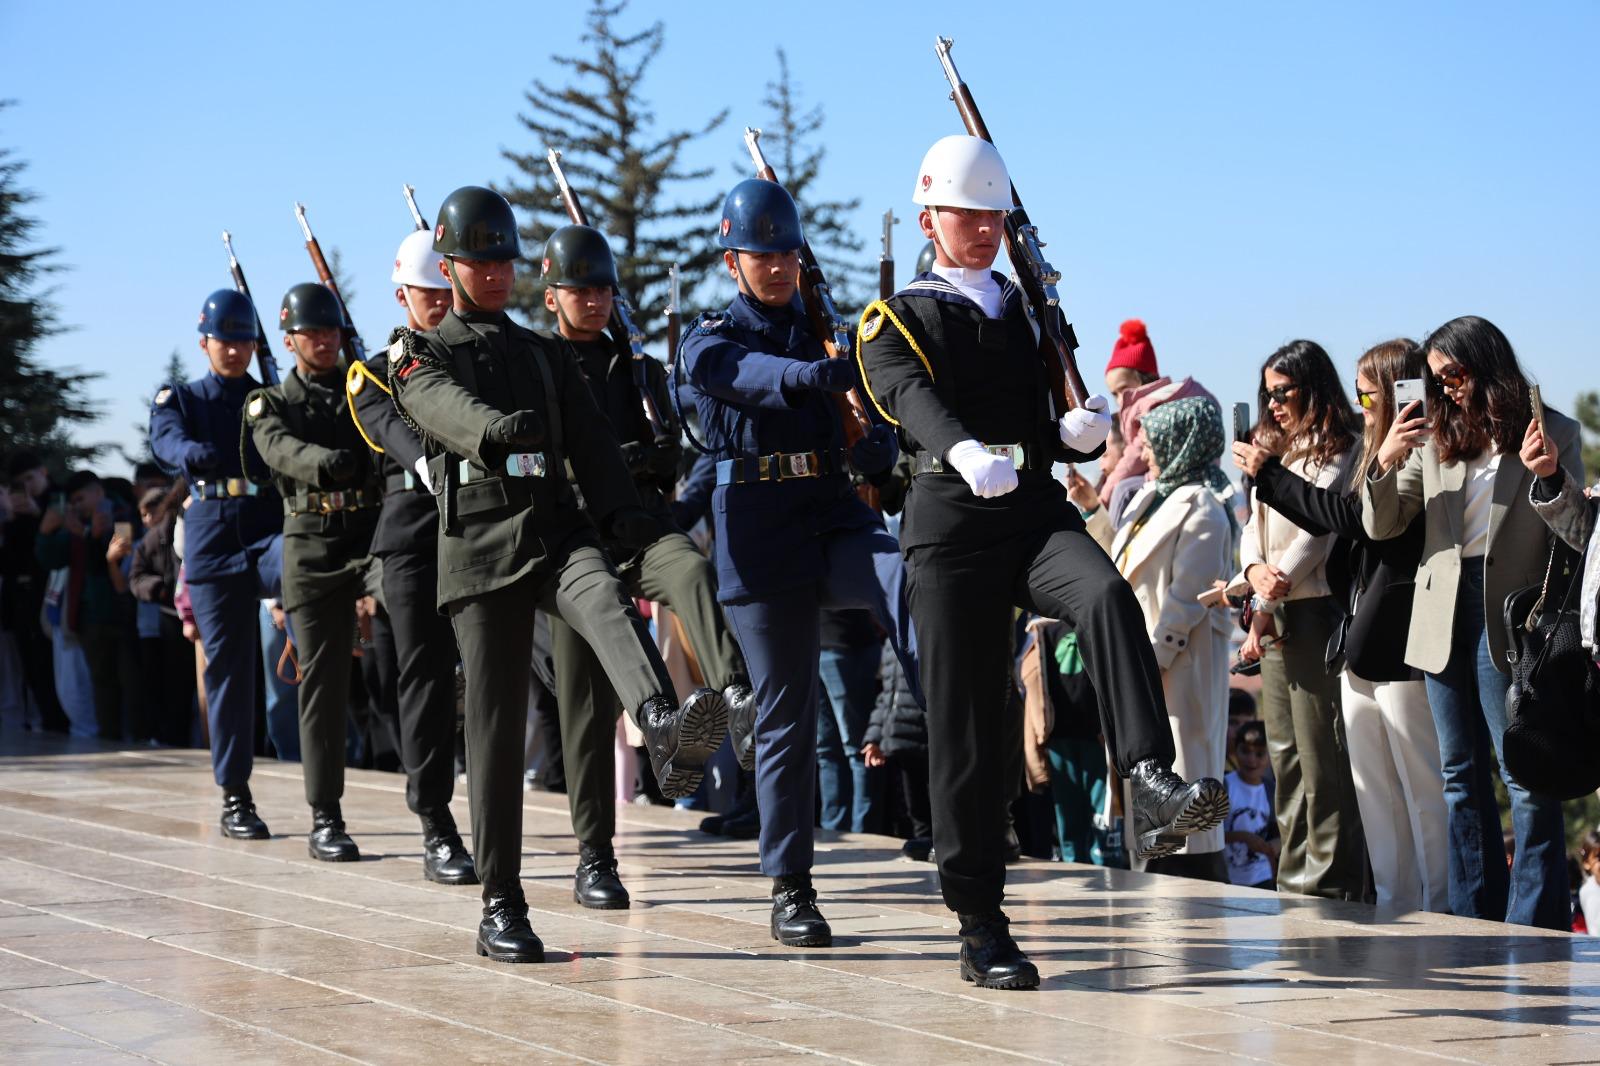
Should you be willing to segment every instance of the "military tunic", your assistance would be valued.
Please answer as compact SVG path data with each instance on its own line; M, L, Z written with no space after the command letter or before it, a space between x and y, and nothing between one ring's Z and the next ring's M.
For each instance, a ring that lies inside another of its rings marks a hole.
M246 424L284 499L283 599L303 676L299 688L299 724L306 799L314 807L338 803L343 793L349 679L356 636L355 601L362 595L381 494L374 464L348 413L341 372L336 370L309 378L296 367L276 386L252 393L246 407ZM356 460L351 475L341 481L328 465L341 450Z
M643 623L605 554L591 514L604 526L622 509L639 507L638 495L609 427L567 343L529 331L502 314L450 311L435 332L418 335L413 351L392 358L390 378L398 405L421 430L440 497L439 604L451 615L465 667L467 756L475 857L486 899L516 881L521 865L522 743L536 606L562 617L594 648L626 710L633 715L652 697L671 692L670 680ZM510 476L507 447L490 442L488 431L497 418L526 409L543 418L546 437L529 469L542 469L542 476ZM563 464L569 458L589 511L581 510Z

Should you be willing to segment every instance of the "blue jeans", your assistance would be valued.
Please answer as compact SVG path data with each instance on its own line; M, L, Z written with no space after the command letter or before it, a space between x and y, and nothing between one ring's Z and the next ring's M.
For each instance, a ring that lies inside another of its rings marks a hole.
M874 642L858 647L821 649L820 677L824 691L818 717L817 742L822 828L865 833L874 809L872 790L873 779L860 751L874 705L882 644Z
M1558 799L1529 792L1504 771L1502 742L1507 723L1506 699L1510 677L1496 669L1490 655L1484 618L1483 557L1463 558L1452 633L1451 656L1443 671L1427 676L1427 692L1439 739L1450 842L1448 874L1450 907L1455 915L1554 929L1569 928L1570 904L1566 881L1563 817ZM1510 798L1515 855L1508 873L1491 773L1491 748Z

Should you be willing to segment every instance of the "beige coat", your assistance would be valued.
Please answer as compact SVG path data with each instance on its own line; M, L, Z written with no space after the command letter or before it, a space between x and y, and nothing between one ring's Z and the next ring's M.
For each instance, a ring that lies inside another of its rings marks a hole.
M1173 769L1188 781L1207 776L1221 779L1225 771L1230 611L1203 607L1197 598L1220 580L1226 580L1235 566L1235 532L1223 506L1205 485L1187 485L1176 490L1134 536L1134 525L1155 492L1149 485L1128 505L1129 520L1112 538L1110 555L1130 584L1141 607L1162 676L1164 695L1178 755ZM1185 851L1200 854L1222 850L1224 830L1220 827L1189 837Z
M1413 611L1406 650L1406 663L1425 672L1440 673L1449 662L1461 563L1466 499L1464 463L1441 464L1432 442L1412 452L1406 463L1377 480L1368 479L1363 486L1363 526L1374 540L1400 536L1419 512L1425 512L1424 548L1416 582ZM1514 453L1502 456L1493 488L1485 569L1485 620L1492 660L1502 672L1508 671L1502 613L1506 597L1515 590L1543 581L1549 556L1550 532L1529 501L1532 476ZM1547 408L1547 426L1563 467L1581 484L1583 479L1579 426L1574 420Z

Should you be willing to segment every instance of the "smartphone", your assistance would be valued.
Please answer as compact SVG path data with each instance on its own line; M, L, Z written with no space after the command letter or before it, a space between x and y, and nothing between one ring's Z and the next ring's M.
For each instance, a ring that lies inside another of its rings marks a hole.
M1250 405L1246 403L1234 403L1233 408L1233 440L1237 443L1249 443L1251 439Z
M113 538L127 541L131 543L133 539L133 523L129 522L115 522L113 525Z
M1425 382L1419 378L1397 380L1394 385L1395 413L1396 419L1400 419L1407 406L1413 403L1421 403L1413 417L1427 417L1427 407Z
M1545 410L1542 400L1540 385L1534 384L1530 389L1532 416L1537 425L1543 442L1546 456L1552 454L1551 443L1546 425Z

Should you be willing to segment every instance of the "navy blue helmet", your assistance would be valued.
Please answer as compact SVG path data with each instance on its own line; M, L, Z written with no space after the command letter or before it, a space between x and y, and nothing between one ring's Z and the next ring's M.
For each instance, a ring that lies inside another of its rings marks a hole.
M760 179L748 179L735 186L725 199L717 243L721 248L756 253L793 251L801 247L803 239L799 213L794 201L781 185Z
M252 341L258 338L255 309L249 298L233 289L219 289L208 296L199 317L198 333L226 341Z

